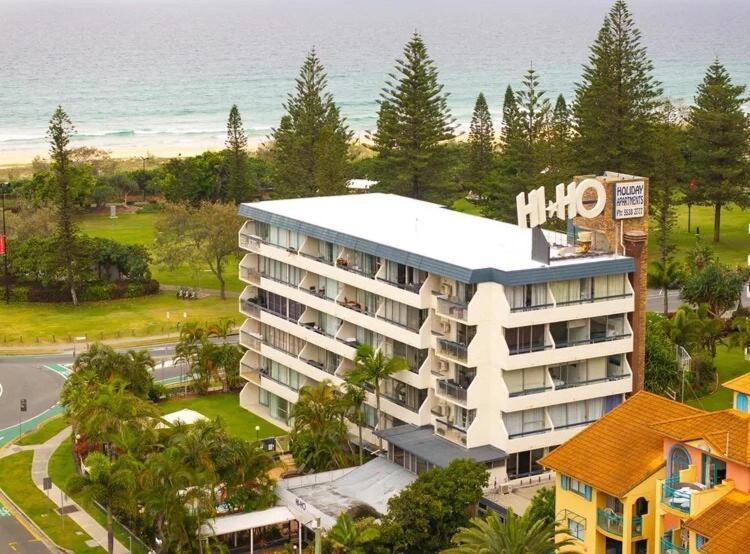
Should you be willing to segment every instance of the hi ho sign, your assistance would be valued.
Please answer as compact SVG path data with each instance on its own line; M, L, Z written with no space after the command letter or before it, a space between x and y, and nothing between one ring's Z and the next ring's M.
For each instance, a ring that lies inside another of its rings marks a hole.
M538 226L546 222L547 218L571 219L575 217L594 218L601 214L606 204L606 193L604 185L598 179L588 178L577 184L573 182L567 185L557 184L555 191L555 200L546 202L544 186L525 194L520 192L516 197L518 225L524 228ZM645 208L645 184L642 180L633 182L616 183L614 187L614 220L643 217ZM585 202L584 197L588 190L593 191L593 199Z

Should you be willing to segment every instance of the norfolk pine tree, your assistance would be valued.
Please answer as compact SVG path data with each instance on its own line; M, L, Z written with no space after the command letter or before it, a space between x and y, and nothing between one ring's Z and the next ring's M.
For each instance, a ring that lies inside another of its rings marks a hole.
M444 200L444 190L447 185L447 172L444 153L444 142L454 137L454 121L447 105L447 94L443 92L443 85L438 83L438 72L420 35L415 33L403 49L403 59L398 59L394 70L381 93L377 131L373 136L373 148L378 154L378 176L386 190L420 199Z
M567 183L576 171L572 167L572 156L571 147L572 133L571 116L564 97L561 93L557 99L551 117L548 139L548 170L547 175L550 186L560 183Z
M747 155L750 151L750 127L748 117L742 110L742 104L748 100L744 96L746 86L734 85L725 67L717 59L708 69L700 86L694 104L690 109L688 121L689 151L691 174L697 182L697 191L699 202L714 206L714 242L720 242L721 209L731 203L747 205L750 192Z
M237 203L251 199L256 195L256 191L250 191L247 158L247 138L244 130L240 113L236 104L231 107L228 118L226 143L228 168L228 184L227 199Z
M576 85L573 113L577 136L574 147L579 174L600 173L605 170L637 174L647 173L650 155L648 151L654 119L662 91L659 84L652 76L653 65L641 43L641 34L635 26L625 0L617 0L606 17L591 48L588 64L584 66L582 82Z
M487 180L493 168L494 162L494 129L488 106L484 95L480 92L476 100L470 127L468 139L468 170L470 183L476 192L482 191L487 184Z
M314 48L306 57L296 81L295 92L289 95L284 106L286 113L272 134L271 160L273 169L274 195L280 198L307 197L322 194L346 194L348 147L352 135L327 89L327 76Z
M72 303L77 306L78 301L76 288L80 279L78 268L80 259L79 244L76 238L77 229L73 221L73 211L71 165L69 144L71 137L75 130L69 117L62 107L58 106L50 121L47 133L50 143L50 154L53 165L53 177L55 185L55 200L57 216L57 226L56 249L64 274L64 280L70 292Z

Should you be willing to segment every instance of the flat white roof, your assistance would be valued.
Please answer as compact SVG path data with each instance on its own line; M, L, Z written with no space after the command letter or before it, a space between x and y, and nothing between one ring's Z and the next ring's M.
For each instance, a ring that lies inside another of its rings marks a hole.
M391 194L372 193L364 195L348 195L264 201L243 205L247 207L369 241L471 270L493 268L508 271L548 267L531 259L532 231L519 226L455 211L436 204ZM587 263L623 257L612 255L592 257L575 257L555 262L556 265Z
M209 419L199 412L189 409L182 409L162 416L162 419L174 425L180 424L187 425L191 425L199 421L206 421Z
M351 190L369 190L373 186L377 185L378 181L371 180L365 179L350 179L347 183L347 188Z
M246 513L233 514L212 519L201 527L201 536L218 536L251 529L260 528L285 522L297 519L286 506L277 506L265 510Z

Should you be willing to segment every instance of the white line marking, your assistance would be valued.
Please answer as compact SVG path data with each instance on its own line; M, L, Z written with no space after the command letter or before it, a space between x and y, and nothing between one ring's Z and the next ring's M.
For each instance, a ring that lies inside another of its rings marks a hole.
M2 396L3 392L3 387L1 383L0 384L0 397Z

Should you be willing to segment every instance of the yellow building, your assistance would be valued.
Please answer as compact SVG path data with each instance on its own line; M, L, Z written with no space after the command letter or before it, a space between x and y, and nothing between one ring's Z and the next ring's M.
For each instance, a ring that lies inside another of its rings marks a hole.
M651 428L652 422L700 414L701 411L646 392L640 392L542 459L540 463L556 472L556 512L561 523L567 527L571 536L579 543L576 550L591 553L614 554L644 554L656 552L655 516L657 511L656 481L665 477L665 465L662 435Z
M750 377L750 373L725 384L734 392L734 408L722 411L706 412L644 392L639 393L541 460L542 464L557 472L556 507L559 520L580 544L578 549L588 553L615 554L737 554L750 552L750 416L747 399L750 394Z

